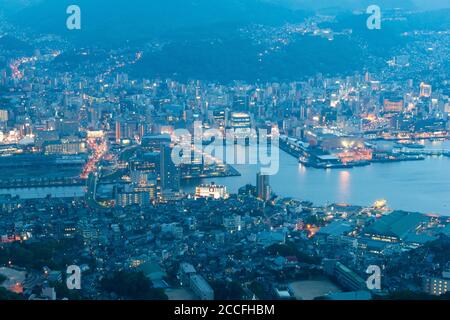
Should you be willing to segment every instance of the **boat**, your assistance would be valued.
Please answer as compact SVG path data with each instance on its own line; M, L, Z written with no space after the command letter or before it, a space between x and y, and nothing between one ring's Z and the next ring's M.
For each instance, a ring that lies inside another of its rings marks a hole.
M411 142L397 142L395 146L395 147L400 148L420 149L424 149L426 147L423 144Z

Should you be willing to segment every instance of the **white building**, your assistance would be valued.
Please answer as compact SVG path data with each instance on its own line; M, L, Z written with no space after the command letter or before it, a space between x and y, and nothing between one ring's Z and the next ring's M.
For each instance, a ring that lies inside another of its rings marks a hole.
M229 195L225 186L216 185L214 183L210 184L202 185L196 187L195 197L196 199L201 198L224 199L228 199Z

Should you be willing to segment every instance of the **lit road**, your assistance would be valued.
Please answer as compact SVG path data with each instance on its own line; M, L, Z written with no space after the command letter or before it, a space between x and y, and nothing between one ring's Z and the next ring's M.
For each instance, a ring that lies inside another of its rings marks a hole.
M21 79L24 77L24 73L20 70L21 65L27 63L34 61L37 61L37 57L23 57L13 61L10 65L10 68L12 73L12 77L15 79Z
M97 172L98 164L103 158L106 154L108 150L107 144L104 138L100 139L87 139L88 148L92 150L92 155L90 156L88 161L83 169L81 176L82 179L87 179L90 173Z
M134 59L128 62L119 62L114 66L113 66L107 70L102 74L102 76L106 76L110 75L114 72L120 69L125 67L127 64L130 65L136 64L142 58L143 54L142 52L137 52Z

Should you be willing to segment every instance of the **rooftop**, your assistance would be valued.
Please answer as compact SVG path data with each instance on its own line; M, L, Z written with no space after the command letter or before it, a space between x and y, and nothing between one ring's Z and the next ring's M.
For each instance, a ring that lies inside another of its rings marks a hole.
M400 239L404 239L408 234L415 231L420 225L428 220L427 217L419 213L400 211L396 211L388 215L384 216L378 220L366 229L366 233L382 235L390 236L394 236Z

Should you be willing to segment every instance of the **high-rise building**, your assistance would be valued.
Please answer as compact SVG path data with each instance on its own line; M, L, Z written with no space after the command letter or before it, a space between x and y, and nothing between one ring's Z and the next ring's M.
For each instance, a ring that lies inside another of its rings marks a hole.
M88 108L89 116L90 127L94 130L98 128L99 118L99 111L93 106L92 106Z
M8 114L8 110L2 110L4 109L0 110L0 121L5 122L9 120Z
M172 150L170 146L166 144L161 145L160 160L160 168L161 190L167 190L178 191L180 186L180 172L178 168L173 161L171 156Z
M225 127L226 119L226 112L224 109L218 108L213 111L213 116L214 122L219 128L223 128Z
M120 143L122 137L121 130L121 123L118 119L115 124L115 137L116 143Z
M420 96L423 97L431 97L432 91L432 86L423 82L420 85Z
M116 206L122 207L126 207L136 205L140 205L138 206L144 207L149 205L151 201L151 192L147 191L143 192L140 190L135 191L133 190L128 191L126 190L121 190L116 193Z
M235 131L241 129L250 129L251 127L251 119L248 113L236 112L231 114L231 126Z
M270 176L259 173L257 175L257 189L256 187L257 194L257 198L263 201L267 201L270 199L271 195L271 189L269 183L269 177Z
M447 275L446 277L444 273L442 278L438 277L424 277L423 282L423 287L425 292L429 294L438 296L444 294L450 290L450 279Z
M160 153L156 152L148 152L138 157L131 159L129 163L131 174L134 172L138 172L143 174L152 175L157 175L159 169Z
M388 97L390 98L385 98L383 103L384 109L383 107L384 112L392 112L399 113L403 111L404 102L402 98Z
M234 134L235 138L249 138L251 134L251 118L249 114L240 112L236 112L231 114L230 124Z
M245 95L237 95L233 97L233 110L240 111L248 111L248 97Z
M160 154L156 152L150 152L142 155L130 161L130 174L132 183L134 187L134 192L144 192L149 193L151 202L155 200L160 197L160 186L158 182L159 180L158 173L159 175L159 168Z

